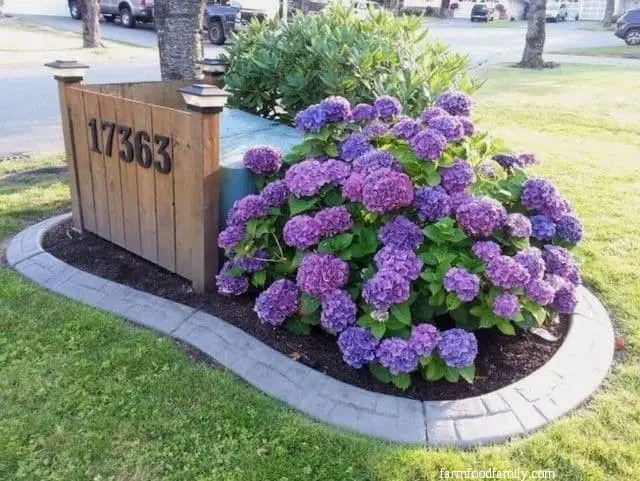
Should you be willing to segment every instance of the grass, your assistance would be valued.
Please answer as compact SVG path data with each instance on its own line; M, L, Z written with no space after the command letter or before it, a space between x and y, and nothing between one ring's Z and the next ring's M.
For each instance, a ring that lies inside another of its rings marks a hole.
M346 433L314 422L259 393L226 372L193 362L169 340L133 327L116 318L46 293L7 268L0 268L0 481L158 481L261 480L366 481L437 480L441 469L552 469L561 481L640 480L640 232L637 209L640 204L640 130L635 109L640 100L640 70L620 67L564 66L558 69L532 72L500 67L488 72L488 81L478 96L477 115L480 125L507 139L514 149L536 151L543 162L534 170L553 179L573 202L584 221L588 235L582 249L585 280L598 292L614 316L618 333L628 342L604 388L586 406L528 438L500 446L463 451L398 447ZM32 176L29 181L6 184L0 177L0 237L16 231L25 223L65 206L64 182ZM40 206L42 195L51 195L53 208Z
M628 46L623 44L618 46L608 47L581 48L571 49L567 49L551 52L550 53L559 54L597 57L605 57L624 58L626 54L633 54L635 58L640 59L640 47Z

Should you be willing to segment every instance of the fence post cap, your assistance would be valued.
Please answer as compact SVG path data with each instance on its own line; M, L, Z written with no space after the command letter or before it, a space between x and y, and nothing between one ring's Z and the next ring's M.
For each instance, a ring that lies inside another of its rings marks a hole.
M196 63L201 66L203 72L212 73L225 73L229 65L229 63L218 58L205 58L196 62Z
M216 110L221 110L226 104L228 99L232 94L215 86L204 84L193 84L179 89L178 90L182 95L187 105L190 109L203 111L211 109Z
M79 81L83 79L85 74L85 71L90 68L88 65L82 64L74 60L58 60L44 64L45 66L53 70L55 79L69 81Z

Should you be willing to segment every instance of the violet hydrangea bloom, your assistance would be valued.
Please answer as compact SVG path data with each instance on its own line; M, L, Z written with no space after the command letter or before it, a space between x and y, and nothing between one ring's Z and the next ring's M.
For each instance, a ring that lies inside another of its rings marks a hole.
M485 262L489 262L496 257L501 256L501 249L500 245L495 242L491 241L476 241L472 246L472 251L474 254Z
M449 141L453 141L460 140L464 134L464 128L458 118L448 114L443 116L434 117L429 121L428 126L429 128L440 132Z
M549 203L549 200L557 195L555 187L548 180L540 178L529 178L523 185L521 197L521 202L524 207L529 210L539 210Z
M498 169L495 163L490 161L485 161L480 163L478 167L478 174L483 177L490 179L498 179Z
M375 254L374 260L379 270L391 270L396 272L406 279L415 280L419 277L423 263L413 251L408 249L402 250L392 246L385 246Z
M582 279L579 271L577 267L577 266L574 265L570 272L567 274L565 278L574 285L577 286L581 284L582 284Z
M227 214L227 225L236 225L243 224L251 219L265 216L268 210L268 206L265 200L261 196L250 194L234 202L232 207Z
M531 166L537 163L537 159L534 153L521 153L519 154L518 155L518 161L521 166L526 167Z
M351 162L367 152L373 149L373 147L368 141L367 137L363 134L357 133L353 133L340 143L339 149L340 157L347 162Z
M234 247L241 241L242 241L246 234L246 230L244 225L231 225L219 233L218 238L218 246L226 250Z
M268 253L263 249L258 249L251 255L239 255L234 258L233 263L236 266L249 273L256 272L264 268L265 264L268 259Z
M408 300L410 292L410 281L396 272L391 270L381 270L365 283L362 292L363 299L377 310L385 312L394 304L399 304Z
M420 220L434 221L447 216L451 211L450 197L443 188L439 186L431 187L424 186L416 189L414 199L414 204Z
M390 119L398 115L402 112L402 106L400 102L397 98L388 95L384 95L377 98L374 103L374 107L377 113L381 119L385 120Z
M269 207L280 207L285 204L290 192L284 180L276 180L266 185L260 194L261 196L266 202Z
M457 118L461 124L463 128L463 132L464 136L469 137L473 136L475 132L475 126L473 122L467 117L461 116L457 116Z
M422 231L419 227L404 216L396 216L381 227L378 233L378 238L381 243L386 246L391 246L400 249L410 249L415 250L421 245L424 239L424 235Z
M362 203L372 212L381 214L411 205L414 199L414 191L412 181L406 174L394 171L387 168L383 168L375 171L366 176L362 191Z
M556 225L556 234L562 239L574 244L578 243L582 239L583 231L582 222L574 216L568 215L561 218Z
M285 182L287 187L291 193L298 197L312 196L318 193L321 187L327 183L325 172L322 162L315 160L306 160L290 167L285 174Z
M291 281L287 279L280 279L271 284L268 288L261 293L256 300L254 311L256 312L261 323L276 326L282 325L288 316L295 314L298 309L298 291L296 285Z
M486 270L486 275L493 285L507 289L523 287L530 281L530 275L523 265L519 263L512 257L502 255L495 258L488 263Z
M428 161L433 161L439 159L443 152L447 144L447 140L441 132L428 128L421 131L411 139L411 147L418 158Z
M441 333L437 346L439 355L447 366L455 368L463 368L473 364L478 352L477 340L473 333L465 331L462 329L451 329Z
M249 284L248 279L243 276L231 276L230 271L233 266L231 262L227 260L220 272L216 277L216 282L219 293L226 296L237 296L243 294L248 290Z
M302 260L298 269L297 278L297 284L300 290L321 300L333 291L340 288L347 282L349 275L349 269L348 264L333 254L325 253L315 253L306 255Z
M351 166L347 163L340 160L330 159L322 164L324 169L324 173L325 179L328 183L335 185L342 185L345 179L350 175L351 171Z
M557 222L563 217L567 215L571 212L571 206L567 199L560 195L555 195L557 196L552 196L547 199L546 203L539 208L539 212L547 217L553 221Z
M284 226L283 231L283 237L285 244L303 250L308 248L318 243L321 236L321 227L319 222L313 217L306 215L298 215L289 219Z
M326 122L339 122L347 120L350 116L351 112L350 104L347 99L337 96L331 96L323 100L320 104L325 115Z
M243 158L244 166L250 170L255 174L260 175L269 174L278 171L281 166L281 154L278 148L264 145L266 146L255 146L248 149Z
M409 140L417 134L422 128L419 122L412 119L403 119L396 123L392 129L393 135L397 137L405 140Z
M357 308L347 291L336 289L322 299L320 323L327 331L334 333L339 333L348 327L354 325L356 321L356 316Z
M407 373L416 370L418 363L418 356L406 340L399 338L390 338L382 341L377 348L376 357L379 363L384 367L388 369L391 374L396 375L403 373Z
M443 279L443 284L446 291L455 293L456 295L461 301L466 302L473 300L478 294L480 290L480 279L474 274L463 268L452 267L448 270Z
M555 289L555 293L553 301L549 306L561 314L569 314L573 312L577 304L576 287L570 282L560 276L550 275L545 278Z
M350 214L346 207L342 206L333 206L321 210L314 216L319 226L321 235L326 236L330 236L345 232L351 229L353 225L353 222Z
M435 107L430 107L424 110L420 117L423 124L426 126L432 118L445 115L448 115L448 112L443 109L444 108L433 106Z
M460 206L472 200L472 196L464 191L458 191L454 192L449 196L451 208L451 213L455 213Z
M366 175L382 168L388 168L397 172L403 171L400 165L392 154L384 150L378 149L374 149L355 159L353 163L353 172L362 173Z
M351 112L351 120L356 121L354 122L370 121L374 120L377 116L376 109L371 105L363 103L355 105Z
M363 133L367 138L371 139L375 137L381 136L389 131L388 125L382 122L378 121L374 121L368 125L363 131Z
M574 267L573 258L571 252L564 248L559 246L547 245L543 249L542 254L545 264L547 273L554 274L564 277L568 275Z
M498 316L507 319L513 319L520 311L520 304L517 296L511 293L502 293L495 297L492 304L492 312Z
M357 369L374 360L378 342L368 329L360 327L349 327L342 332L338 338L338 345L343 357L344 362L350 366Z
M365 175L358 173L351 173L349 177L346 178L342 185L342 196L347 199L353 202L362 202L362 194L364 183Z
M457 159L450 167L443 168L440 172L441 178L441 186L450 194L457 192L462 191L472 182L473 176L473 169L467 162L461 159Z
M501 228L505 223L507 216L507 212L503 205L494 199L487 197L473 197L469 201L462 204L456 209L456 219L459 225L464 231L468 235L476 237L488 237L496 230Z
M425 356L429 356L435 348L437 344L439 336L437 328L433 324L425 323L412 326L412 328L409 343L410 348L420 357Z
M548 282L542 279L534 278L526 285L524 291L526 296L541 306L546 306L552 303L555 297L556 289Z
M533 246L520 251L515 254L514 259L524 267L530 275L530 279L540 279L544 276L545 270L545 264L541 250Z
M549 219L543 215L536 215L529 218L532 228L532 237L543 241L552 239L556 232L556 225Z
M468 95L462 92L456 91L446 91L437 98L435 105L442 108L451 115L456 116L461 116L470 117L472 106L472 98Z
M532 232L532 228L531 223L527 217L522 214L518 213L513 213L508 215L505 226L508 234L514 237L521 238L527 238L531 236Z
M324 110L320 104L316 104L310 106L304 110L300 111L296 116L294 120L295 127L302 132L315 132L321 129L326 123L326 119Z

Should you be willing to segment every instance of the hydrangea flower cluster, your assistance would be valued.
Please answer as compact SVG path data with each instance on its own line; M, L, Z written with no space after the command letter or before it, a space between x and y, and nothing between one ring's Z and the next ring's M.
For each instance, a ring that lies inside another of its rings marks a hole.
M416 119L403 116L400 101L388 96L353 106L343 97L331 97L297 114L294 125L306 135L304 143L283 158L278 149L259 145L246 151L243 164L256 176L261 191L234 202L217 242L229 259L215 278L221 295L240 295L256 287L255 313L262 324L300 330L321 329L335 336L344 362L357 369L370 365L372 373L405 388L415 372L431 380L439 373L448 380L469 379L479 347L473 329L499 327L506 322L527 329L532 318L539 319L541 307L550 316L574 311L581 277L572 249L584 236L582 224L569 203L549 180L529 176L526 169L538 161L533 153L510 154L479 151L470 97L462 92L446 91ZM437 328L449 314L458 327L444 331Z

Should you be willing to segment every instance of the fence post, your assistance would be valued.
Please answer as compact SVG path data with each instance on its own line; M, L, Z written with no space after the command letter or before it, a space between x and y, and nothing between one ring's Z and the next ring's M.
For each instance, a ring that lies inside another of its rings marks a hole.
M65 61L57 60L44 65L53 70L55 79L58 84L60 108L67 164L69 171L70 187L73 218L74 227L79 230L83 229L83 223L80 198L79 185L77 174L76 154L74 146L73 131L71 125L70 114L68 100L68 89L81 84L84 78L85 71L90 67L74 61Z
M226 72L228 68L228 63L218 59L206 58L197 62L200 65L204 75L204 82L207 84L214 85L220 87L220 81Z
M220 162L220 116L230 94L214 86L202 84L195 84L178 90L183 96L192 117L192 144L196 150L195 159L197 165L193 166L194 184L196 191L192 193L194 199L193 242L191 255L193 288L197 292L206 292L213 287L215 275L218 269L218 253L217 240L219 216Z

